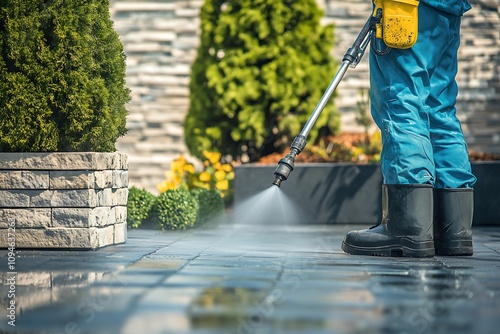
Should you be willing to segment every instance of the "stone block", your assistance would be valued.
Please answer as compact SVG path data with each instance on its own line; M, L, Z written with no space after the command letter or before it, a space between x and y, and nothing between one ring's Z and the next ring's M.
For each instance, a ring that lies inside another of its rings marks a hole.
M122 243L126 242L127 238L127 225L126 223L122 223L120 224L115 224L114 227L114 244Z
M92 219L93 225L91 226L100 227L105 226L109 224L109 217L111 213L112 209L111 207L98 207L94 209L93 209L92 213L93 217ZM113 214L114 216L114 211Z
M106 220L105 225L112 225L116 224L116 212L114 208L110 207L109 208L109 213Z
M98 170L115 169L120 167L120 158L118 154L98 154L94 156L94 167Z
M74 171L60 170L58 171L50 171L50 189L88 189L93 187L94 179L94 173L90 171Z
M114 225L101 228L94 227L90 228L59 228L35 229L16 229L16 249L36 248L38 249L49 248L60 248L83 249L94 249L110 245L114 243L115 233ZM7 234L5 229L0 229L0 248L7 248Z
M90 248L95 248L102 247L113 244L114 242L114 226L110 225L112 226L108 226L100 228L93 228L89 230L90 238L90 244L93 246Z
M127 207L125 206L114 206L116 207L111 208L115 210L115 223L117 224L126 223L127 221Z
M44 153L11 153L7 152L0 155L0 170L66 170L95 170L118 169L126 169L128 168L126 155L118 152L111 153L91 152L66 152Z
M94 182L93 187L97 189L111 188L113 185L113 176L114 170L105 170L101 171L98 171L94 172Z
M128 188L123 188L117 189L108 188L104 189L96 190L97 196L97 206L111 206L122 205L122 206L127 204L128 196Z
M0 228L7 228L8 219L15 219L16 228L45 228L51 226L51 208L16 208L10 209L4 208L0 208Z
M92 158L90 155L83 153L63 153L65 154L57 153L3 153L0 157L0 169L50 170L67 169L91 169L92 165Z
M128 197L128 188L122 188L114 190L113 205L120 206L125 206L127 205Z
M112 187L115 188L127 188L128 186L128 171L126 170L113 170L112 173Z
M52 208L52 221L53 227L64 228L62 227L79 228L87 228L93 226L97 226L93 220L93 209L89 208Z
M97 206L97 198L96 191L92 189L78 189L74 190L58 190L34 191L25 191L30 194L30 200L29 207L88 207L92 208Z
M0 170L0 189L49 189L49 171L30 171L8 170Z
M109 206L107 207L113 206L113 190L110 188L104 188L106 189L102 189L96 190L97 198L97 206Z
M29 248L69 248L92 249L97 247L97 243L93 240L94 243L91 243L91 229L81 228L48 228L46 229L16 229L16 249ZM0 230L0 248L6 248L7 244L7 234Z
M98 207L94 208L52 208L52 221L53 227L77 227L81 228L100 227L111 225L116 223L116 209L109 207Z
M27 191L19 190L0 190L0 207L5 208L28 207L30 202L30 197Z

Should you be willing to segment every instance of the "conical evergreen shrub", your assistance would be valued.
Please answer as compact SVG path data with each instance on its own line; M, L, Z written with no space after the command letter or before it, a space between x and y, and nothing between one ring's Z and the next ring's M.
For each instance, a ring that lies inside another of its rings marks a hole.
M108 0L87 0L77 1L55 0L46 1L34 0L1 0L0 8L0 151L114 151L117 138L126 132L125 126L127 113L125 105L129 100L129 91L125 85L125 58L122 45L111 21Z
M283 151L300 131L314 109L335 73L335 63L331 55L333 43L333 27L319 24L323 14L315 0L206 0L201 10L201 41L192 70L190 86L191 98L189 112L185 121L185 141L191 153L201 159L203 150L216 151L244 161L254 161L266 154ZM329 103L318 120L307 142L314 142L319 136L333 133L338 129L339 121L333 103Z

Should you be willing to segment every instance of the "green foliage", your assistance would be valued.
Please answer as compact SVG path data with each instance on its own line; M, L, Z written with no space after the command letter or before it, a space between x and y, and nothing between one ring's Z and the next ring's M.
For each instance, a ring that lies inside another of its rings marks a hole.
M129 188L127 207L127 224L128 228L137 228L149 217L150 211L155 201L155 196L146 190L135 187Z
M181 189L175 189L173 190L168 190L157 196L152 208L151 213L152 221L157 227L168 230L186 229L194 226L197 220L199 205L196 197L187 190Z
M62 0L43 1L35 0L3 0L0 4L0 151L115 151L115 144L118 137L125 134L126 112L125 105L130 100L129 91L125 86L125 58L122 45L110 19L109 0L66 1Z
M197 224L201 224L209 221L217 216L222 214L225 208L224 199L222 198L217 190L212 190L199 188L191 191L193 195L197 198L199 205Z
M244 162L258 160L261 156L274 152L280 152L290 144L307 120L333 77L336 65L330 55L333 42L333 27L319 25L323 15L315 0L244 0L238 1L216 0L206 0L201 11L201 41L196 59L192 67L190 87L191 97L189 112L185 121L185 141L191 153L201 159L203 150L213 151L217 150L224 155ZM339 119L333 104L328 103L310 135L309 142L315 142L317 138L338 131Z

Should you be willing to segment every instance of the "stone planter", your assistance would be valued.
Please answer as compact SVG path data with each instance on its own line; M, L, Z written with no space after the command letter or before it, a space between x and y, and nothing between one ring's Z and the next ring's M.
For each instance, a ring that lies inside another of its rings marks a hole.
M0 153L0 248L7 248L8 222L15 222L15 232L16 248L60 248L93 249L125 242L127 234L127 226L128 168L126 155L119 153L71 153Z
M308 217L307 223L333 224L374 224L378 222L381 216L381 192L382 178L379 164L367 165L361 165L345 163L311 163L309 164L297 164L287 181L283 182L281 189ZM500 162L476 162L471 165L478 180L475 189L475 200L474 225L500 225ZM270 187L273 180L275 165L262 165L248 164L235 168L234 195L234 206L238 205L247 199Z

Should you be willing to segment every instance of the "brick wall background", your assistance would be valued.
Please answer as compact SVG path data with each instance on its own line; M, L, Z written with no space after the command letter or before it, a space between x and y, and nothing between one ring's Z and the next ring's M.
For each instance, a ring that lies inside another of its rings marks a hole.
M162 180L171 160L180 154L188 155L183 138L183 121L188 109L189 99L188 83L191 64L195 57L199 33L199 11L204 0L111 0L111 14L127 55L127 85L132 89L132 100L128 107L130 113L127 123L129 133L118 141L118 150L129 155L129 170L130 184L142 187L157 193L156 185ZM500 154L500 0L471 0L473 7L463 18L458 81L460 89L459 99L457 107L470 148L475 150ZM352 43L371 12L371 0L316 0L325 13L324 23L335 23L336 41L331 54L340 61L346 50ZM360 98L360 91L369 87L367 57L365 57L355 70L349 70L338 88L335 103L342 116L342 130L349 131L359 130L354 121L355 104Z

